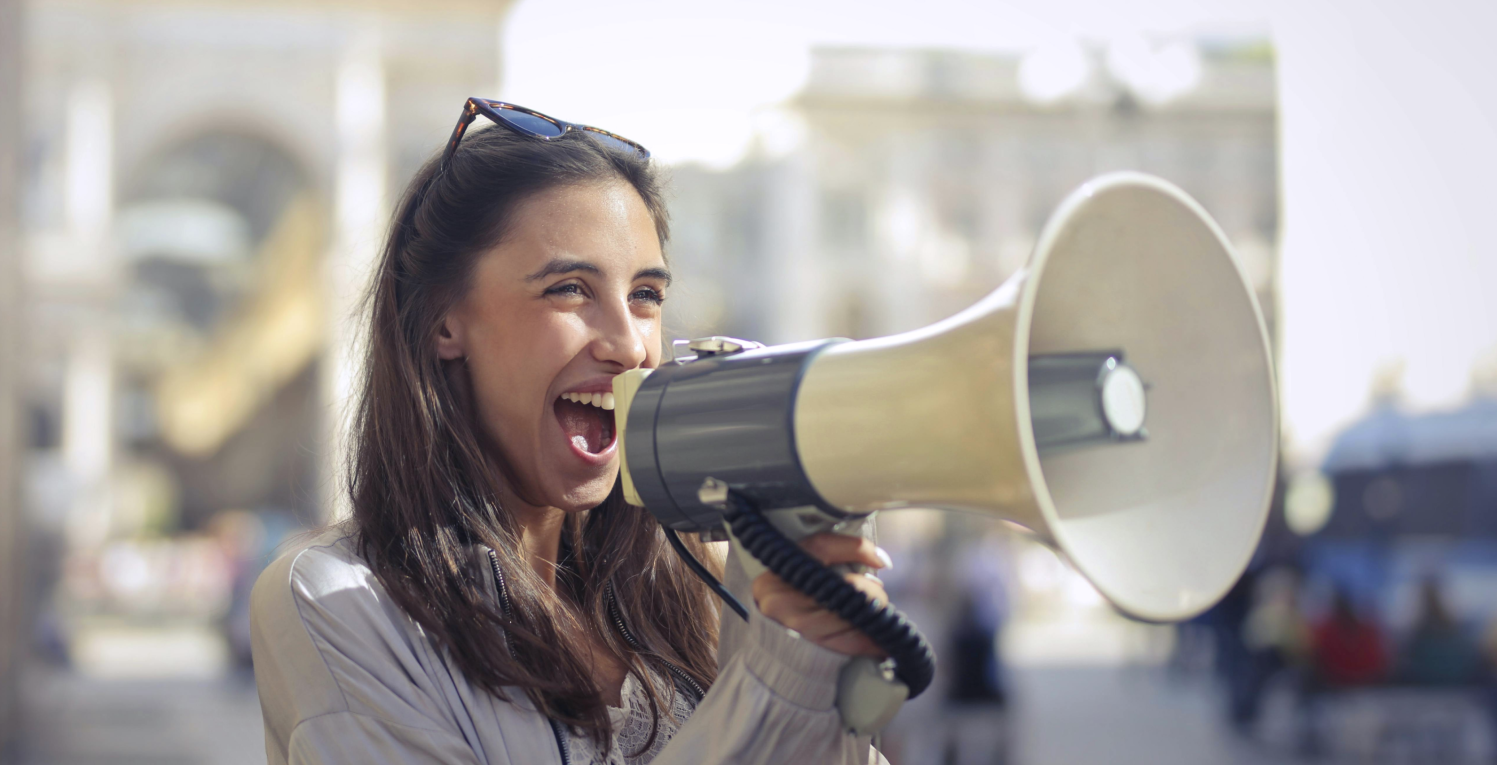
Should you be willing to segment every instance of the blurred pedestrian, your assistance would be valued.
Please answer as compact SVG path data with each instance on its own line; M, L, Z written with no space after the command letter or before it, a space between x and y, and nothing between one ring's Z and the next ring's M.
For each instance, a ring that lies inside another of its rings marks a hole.
M944 659L948 676L944 714L946 729L943 761L949 765L993 765L1006 762L1007 740L1006 710L1008 698L999 648L1000 633L1008 614L1007 549L998 533L990 533L962 547L957 556L953 579L958 595L950 619Z
M219 623L228 644L231 662L236 674L247 680L252 677L252 658L250 608L250 596L254 583L264 567L263 552L266 534L265 526L258 515L241 510L219 512L207 524L226 561L230 574L229 603Z
M1439 579L1430 576L1421 583L1419 615L1399 657L1398 678L1404 682L1427 685L1461 685L1476 682L1480 668L1480 655L1474 638L1453 616L1445 601Z
M1328 693L1378 683L1387 678L1389 667L1389 657L1385 639L1379 625L1359 614L1350 594L1344 588L1337 588L1330 611L1312 630L1309 668L1301 684L1301 727L1300 746L1302 754L1317 755L1322 751L1319 713L1322 700Z
M1001 710L1006 702L1006 696L1001 679L997 647L998 625L982 618L971 594L964 594L951 630L947 664L951 676L947 699L958 705L979 705Z
M1238 724L1253 671L1251 653L1244 641L1245 627L1251 607L1258 572L1250 567L1218 603L1202 615L1212 631L1214 654L1214 668L1228 692L1228 717L1234 724Z
M1277 567L1266 572L1258 579L1253 592L1253 605L1243 626L1242 639L1247 658L1231 685L1231 719L1236 729L1245 734L1250 732L1259 715L1263 693L1269 681L1280 672L1300 666L1305 660L1309 644L1308 628L1300 610L1298 573L1287 567Z
M1388 675L1389 655L1382 631L1376 623L1359 615L1348 591L1339 588L1334 595L1332 607L1328 615L1314 627L1311 651L1311 666L1315 682L1321 686L1335 688L1366 685L1381 681Z

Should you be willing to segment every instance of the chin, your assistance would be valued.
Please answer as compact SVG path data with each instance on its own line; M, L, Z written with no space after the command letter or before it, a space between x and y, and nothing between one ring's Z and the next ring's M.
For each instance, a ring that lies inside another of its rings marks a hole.
M568 513L572 513L590 510L605 501L611 493L618 479L618 469L616 465L610 467L606 474L574 485L562 492L554 506Z

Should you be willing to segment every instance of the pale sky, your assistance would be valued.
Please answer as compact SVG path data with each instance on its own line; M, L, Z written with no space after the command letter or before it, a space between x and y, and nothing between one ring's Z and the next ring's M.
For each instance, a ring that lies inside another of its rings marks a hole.
M700 161L724 167L736 160L771 106L792 94L805 80L812 44L955 48L1023 53L1077 39L1102 43L1140 33L1151 39L1270 36L1279 52L1283 213L1281 262L1283 414L1292 456L1312 460L1336 431L1364 411L1376 371L1401 363L1408 406L1417 410L1454 407L1467 395L1472 367L1497 351L1497 230L1497 198L1491 181L1497 173L1497 44L1497 4L1475 0L1267 0L1012 0L893 2L886 0L759 0L755 2L521 0L506 26L503 97L573 120L601 125L643 142L665 161Z

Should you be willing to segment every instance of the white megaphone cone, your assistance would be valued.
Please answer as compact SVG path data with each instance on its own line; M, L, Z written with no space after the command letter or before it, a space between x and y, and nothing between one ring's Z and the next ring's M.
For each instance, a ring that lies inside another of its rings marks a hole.
M1122 172L1091 181L1066 200L1047 225L1029 265L977 305L936 325L902 335L829 346L804 371L794 411L797 452L812 485L828 504L853 512L911 506L977 510L1017 523L1058 547L1121 611L1156 622L1190 617L1218 600L1241 574L1258 542L1273 489L1278 442L1275 386L1266 333L1254 296L1222 233L1199 206L1176 188L1150 176ZM1094 355L1101 359L1083 379L1089 410L1076 411L1045 390L1056 383L1056 362ZM1109 353L1123 366L1105 367Z

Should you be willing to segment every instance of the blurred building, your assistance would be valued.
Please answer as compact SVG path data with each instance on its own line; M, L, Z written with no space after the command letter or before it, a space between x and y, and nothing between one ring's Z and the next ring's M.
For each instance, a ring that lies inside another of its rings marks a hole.
M325 523L338 507L340 429L356 369L356 308L365 277L384 235L393 198L421 162L443 144L466 96L492 92L499 80L499 39L508 0L246 2L206 0L189 2L34 0L22 25L10 24L12 3L0 3L0 73L10 72L9 57L23 58L26 79L19 103L21 268L24 272L25 365L14 366L25 413L25 508L33 530L28 564L37 611L32 638L46 656L96 673L213 672L236 653L233 623L244 580L287 530ZM0 238L0 267L11 255Z
M1497 495L1497 398L1480 394L1463 407L1444 412L1410 413L1394 394L1379 397L1368 414L1339 433L1318 470L1297 475L1291 484L1285 510L1291 529L1302 537L1293 549L1295 562L1322 590L1342 590L1375 613L1393 631L1405 630L1413 620L1421 588L1432 579L1438 581L1451 608L1463 620L1485 624L1497 616Z
M991 290L1024 264L1047 217L1065 195L1095 174L1122 169L1142 170L1170 180L1202 202L1236 246L1273 329L1275 254L1278 220L1274 63L1266 43L1186 47L1174 80L1142 82L1117 51L1077 50L1073 71L1029 59L948 51L822 49L815 52L809 83L787 108L764 115L755 157L725 172L686 167L675 170L676 266L697 278L679 298L681 331L723 330L773 342L836 335L865 338L914 328L955 313Z

